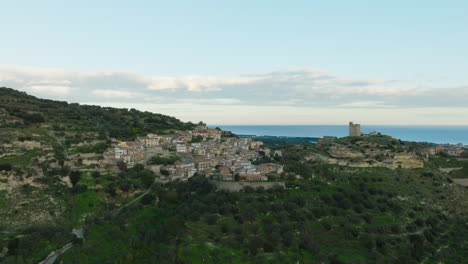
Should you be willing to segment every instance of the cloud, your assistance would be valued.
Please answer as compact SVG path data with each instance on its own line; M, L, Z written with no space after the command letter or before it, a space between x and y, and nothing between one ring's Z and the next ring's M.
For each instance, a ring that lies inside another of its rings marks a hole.
M168 89L171 90L184 89L188 91L194 92L211 91L219 91L223 89L221 87L228 85L240 85L248 83L252 81L247 78L222 78L216 77L194 76L184 76L182 77L150 77L146 78L148 85L148 90L164 90Z
M399 106L395 105L386 105L385 102L381 101L358 101L356 102L351 102L337 105L336 107L343 108L395 108Z
M334 76L328 73L328 71L322 69L304 68L298 68L294 69L286 69L278 70L267 72L263 72L251 73L243 74L243 76L252 77L287 80L300 79L306 77L311 77L323 79L334 78Z
M99 98L103 98L110 99L114 98L119 99L131 99L142 96L140 95L142 94L125 91L111 90L110 90L93 90L92 93L95 96Z
M242 74L227 77L213 76L189 75L172 77L155 75L147 75L125 70L101 70L86 72L61 69L53 69L7 66L0 66L0 85L19 89L40 97L86 103L98 100L105 102L123 102L130 103L151 102L161 104L189 104L269 106L312 107L330 108L335 107L348 108L386 108L405 107L409 108L426 107L464 107L468 99L468 85L460 85L456 87L439 87L417 86L408 81L396 80L388 80L373 77L356 79L343 78L326 70L309 68L288 69Z
M176 102L185 103L202 104L221 105L225 105L240 104L241 102L240 100L233 98L217 98L215 99L177 99Z
M68 86L50 85L32 85L28 87L33 91L40 93L48 94L51 95L51 94L66 95L70 94L74 89L73 88Z
M273 105L279 105L288 106L295 105L304 101L305 100L299 99L287 99L289 100L285 100L277 101L273 102Z
M143 101L150 102L162 102L163 100L167 100L167 98L163 97L151 96L153 97L149 96L151 97L145 97L144 96Z

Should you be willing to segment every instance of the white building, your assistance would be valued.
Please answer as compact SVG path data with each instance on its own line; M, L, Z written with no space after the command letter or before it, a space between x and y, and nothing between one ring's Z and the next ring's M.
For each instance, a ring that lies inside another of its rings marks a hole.
M177 144L176 147L176 152L181 153L186 153L187 151L187 146L184 144Z
M115 158L117 159L121 159L123 156L127 154L127 153L126 149L121 148L117 146L114 149L115 154Z

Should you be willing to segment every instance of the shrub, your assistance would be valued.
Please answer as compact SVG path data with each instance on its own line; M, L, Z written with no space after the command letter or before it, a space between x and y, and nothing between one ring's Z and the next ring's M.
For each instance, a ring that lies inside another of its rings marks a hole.
M322 224L322 225L325 229L329 231L329 229L330 231L332 227L331 223L327 221L323 221Z
M13 167L11 164L7 163L5 164L0 164L0 171L10 171L14 168Z
M147 194L143 196L141 200L141 203L145 205L148 205L154 202L155 200L155 196L151 194Z
M100 177L101 175L99 171L93 171L91 175L94 179L96 179Z
M80 181L81 177L81 172L79 171L74 171L70 172L69 177L70 181L74 187L75 186L76 186L79 181Z
M205 216L205 220L207 224L212 225L216 224L216 223L218 219L218 217L214 214L208 214Z

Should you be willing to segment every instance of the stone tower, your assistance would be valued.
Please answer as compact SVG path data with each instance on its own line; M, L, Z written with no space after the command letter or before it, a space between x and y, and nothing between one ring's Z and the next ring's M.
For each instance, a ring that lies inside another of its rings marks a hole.
M355 136L360 136L362 135L361 130L360 124L354 124L353 122L349 122L349 135L350 137Z

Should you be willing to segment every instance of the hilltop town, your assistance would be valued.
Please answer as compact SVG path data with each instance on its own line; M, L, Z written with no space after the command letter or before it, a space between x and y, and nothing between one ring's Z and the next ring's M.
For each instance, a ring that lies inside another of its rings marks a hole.
M104 153L104 160L99 167L116 171L123 166L133 167L137 164L142 164L155 173L162 175L159 181L186 180L198 173L213 176L219 180L230 181L267 181L269 177L276 178L283 172L283 166L275 163L252 164L252 162L263 156L281 155L281 151L273 152L260 141L255 141L249 138L240 138L233 136L227 136L222 130L215 128L209 128L204 125L199 125L192 130L184 131L175 131L170 135L149 134L144 137L140 137L135 141L127 141L117 142Z

